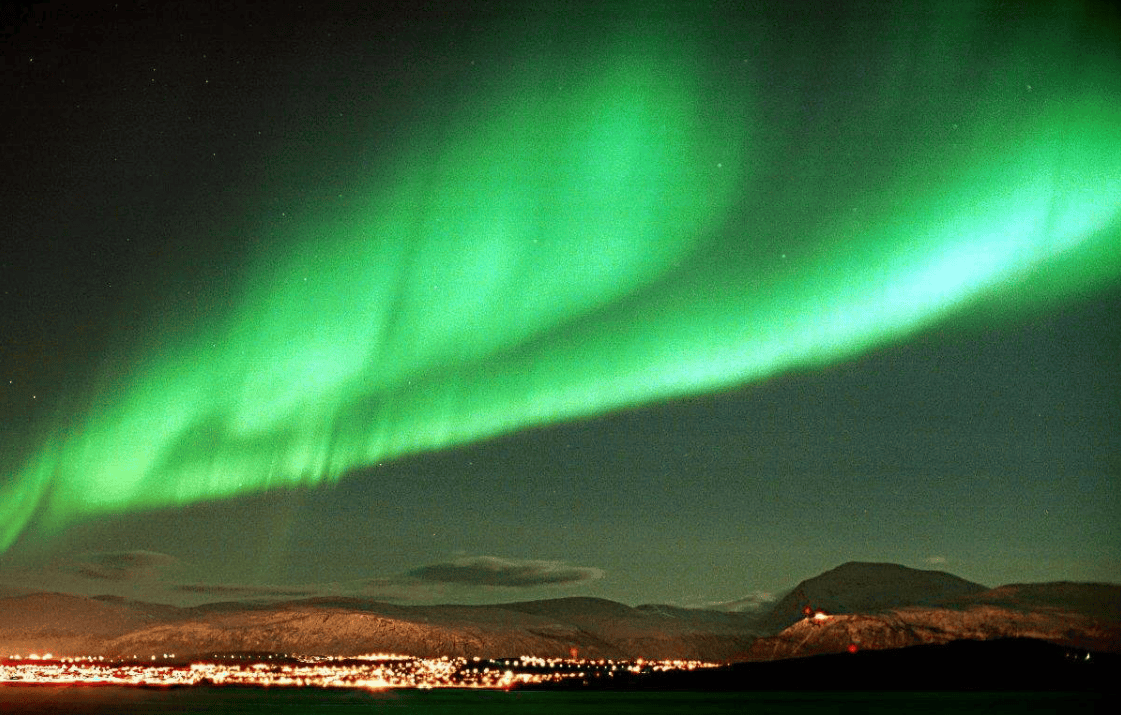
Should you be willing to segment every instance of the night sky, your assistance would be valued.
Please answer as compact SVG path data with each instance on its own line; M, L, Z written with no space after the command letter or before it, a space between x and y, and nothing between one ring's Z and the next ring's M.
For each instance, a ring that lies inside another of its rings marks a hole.
M1048 580L1121 581L1121 15L1104 4L1058 3L474 2L314 3L39 3L3 16L0 202L0 584L171 602L329 594L412 602L496 602L576 594L694 606L765 602L786 587L851 559L942 569L985 584Z

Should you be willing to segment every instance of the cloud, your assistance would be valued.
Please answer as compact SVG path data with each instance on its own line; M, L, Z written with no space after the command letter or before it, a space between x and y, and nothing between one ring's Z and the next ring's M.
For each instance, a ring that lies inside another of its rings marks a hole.
M177 563L177 558L162 553L138 550L139 551L106 552L93 554L83 557L82 561L73 564L73 571L86 579L112 581L132 581L148 575Z
M935 555L936 556L931 556L924 559L925 563L932 565L943 565L947 563L947 559L943 556Z
M174 586L173 590L184 593L226 597L297 597L314 595L319 592L314 589L268 586L225 584L214 584L194 583L192 584L178 584Z
M509 588L529 588L539 586L577 584L601 578L604 572L598 568L571 566L559 561L504 559L488 556L458 558L452 561L424 566L408 572L408 576L425 582Z
M716 610L734 612L757 612L774 603L778 598L775 594L763 591L754 591L738 599L731 601L712 604L705 606L711 610Z

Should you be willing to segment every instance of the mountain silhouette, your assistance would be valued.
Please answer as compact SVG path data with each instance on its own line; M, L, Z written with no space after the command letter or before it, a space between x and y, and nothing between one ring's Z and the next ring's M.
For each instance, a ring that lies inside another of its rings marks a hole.
M268 652L313 655L356 655L373 652L428 656L504 657L522 655L569 657L572 653L595 658L697 659L713 662L772 661L824 654L1022 637L1103 652L1121 650L1121 585L1075 583L1015 584L990 589L941 571L924 571L893 564L851 562L802 582L765 614L742 613L652 604L633 607L601 598L578 597L487 605L414 606L343 597L297 599L267 603L227 601L186 608L107 597L92 598L54 593L21 593L0 597L0 641L10 654L98 655L128 657L161 653L198 654L237 652Z
M901 607L936 604L956 599L966 598L987 591L987 587L941 571L920 570L890 563L849 562L800 583L775 604L762 621L766 630L776 631L787 627L818 610L833 614L870 614Z

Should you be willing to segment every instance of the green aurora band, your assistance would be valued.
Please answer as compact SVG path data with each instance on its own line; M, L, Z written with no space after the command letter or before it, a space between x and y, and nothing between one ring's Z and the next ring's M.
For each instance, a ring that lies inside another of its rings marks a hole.
M1020 314L1114 283L1121 271L1121 67L1116 54L1085 49L1073 26L1046 28L1050 45L1028 48L1035 35L1019 40L1044 100L1029 94L1012 61L999 79L963 90L947 71L922 92L954 98L953 129L906 138L886 106L900 106L899 82L886 73L852 117L860 132L840 137L847 146L861 146L855 164L887 155L891 166L866 180L823 148L824 173L847 171L847 176L807 177L803 196L771 196L763 169L784 161L767 142L797 128L764 126L766 89L751 81L714 89L701 42L655 24L621 33L553 89L545 80L558 70L546 59L513 61L485 95L460 100L452 115L401 138L390 168L369 185L365 206L304 221L290 234L269 236L231 310L178 334L156 334L145 354L103 384L88 410L61 418L0 494L0 553L35 521L50 533L79 518L228 497L288 485L326 482L380 461L689 394L725 389L788 370L843 360L966 311ZM923 51L942 57L970 38L968 22L943 19L952 26ZM881 147L861 145L864 137L887 137Z

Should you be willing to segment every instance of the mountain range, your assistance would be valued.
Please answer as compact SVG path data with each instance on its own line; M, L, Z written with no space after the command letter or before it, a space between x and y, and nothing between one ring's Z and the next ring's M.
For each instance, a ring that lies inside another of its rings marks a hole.
M340 655L372 653L494 657L528 654L549 657L696 659L714 662L766 661L834 653L885 649L968 640L1027 638L1102 652L1121 652L1121 585L1074 583L1011 584L991 589L945 572L918 570L892 564L850 562L800 583L768 610L752 613L647 605L633 607L604 599L579 597L477 606L407 606L354 598L317 598L270 602L225 602L185 608L106 597L88 597L11 589L0 594L0 654L100 655L126 658L175 653L179 656L252 651L259 652Z

